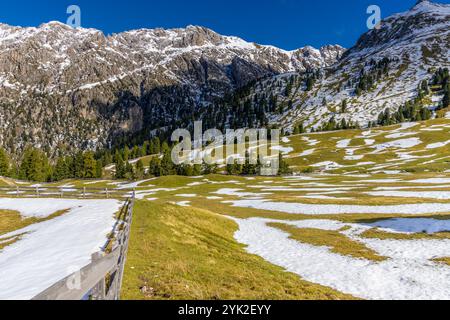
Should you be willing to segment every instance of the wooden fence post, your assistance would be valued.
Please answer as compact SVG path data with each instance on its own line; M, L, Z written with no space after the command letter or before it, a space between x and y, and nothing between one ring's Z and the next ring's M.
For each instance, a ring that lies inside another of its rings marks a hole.
M103 277L101 281L95 286L93 287L91 291L91 295L90 295L92 300L103 300L105 299L106 291L105 277ZM101 259L103 255L99 252L92 254L92 260L93 262Z

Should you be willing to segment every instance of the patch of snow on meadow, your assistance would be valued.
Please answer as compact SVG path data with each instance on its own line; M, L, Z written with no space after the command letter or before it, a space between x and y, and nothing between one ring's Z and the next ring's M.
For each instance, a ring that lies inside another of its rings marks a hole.
M439 299L448 300L450 296L450 266L433 262L429 259L447 256L450 245L450 240L387 240L359 238L353 234L366 230L371 227L359 225L341 223L337 221L323 220L290 222L286 221L267 220L260 218L253 218L245 220L235 219L239 226L239 230L234 234L237 241L248 246L246 250L252 254L256 254L273 264L283 267L289 272L297 273L304 280L327 286L348 294L365 299L397 300L418 299ZM337 231L346 226L350 226L351 230L343 232L353 240L362 242L368 247L389 259L379 262L355 258L334 253L326 246L314 246L291 239L289 234L278 229L267 226L267 222L279 222L303 228L314 228Z
M122 204L116 200L75 200L53 199L1 199L2 208L16 210L28 216L36 216L43 217L62 209L71 209L68 213L44 222L34 224L22 229L1 236L0 239L24 234L20 240L5 248L0 253L0 299L30 299L50 286L91 262L91 255L99 251L106 243L108 235L116 222L114 214L119 211ZM9 200L8 205L2 200Z
M181 202L177 202L173 203L175 204L182 207L190 207L190 203L192 202L188 201L179 201Z
M295 150L291 147L274 146L270 148L272 149L270 150L274 150L282 152L284 154L288 154L293 151Z
M343 139L345 140L341 140L337 142L336 147L339 148L347 148L349 145L351 141L351 139Z
M60 199L55 199L52 201L47 201L46 199L42 199L32 198L25 200L10 198L2 198L0 201L0 209L17 211L20 212L21 216L25 218L33 217L40 218L45 218L57 212L62 210L71 209L82 206L84 202L80 200Z
M318 142L320 141L313 139L311 139L307 137L303 137L302 139L310 146L314 146L320 143Z
M315 149L310 149L306 150L299 154L298 157L301 157L308 156L314 153Z
M117 185L117 189L130 189L137 188L139 185L149 181L156 180L153 178L149 179L134 182L130 183L122 183ZM147 187L149 186L151 185L147 185Z
M417 126L420 123L414 122L405 122L407 123L402 123L399 129L395 130L396 131L409 129Z
M215 192L211 192L214 194L221 195L225 195L241 197L258 197L266 195L271 195L271 193L258 193L246 192L242 192L242 189L222 188L224 189L220 189Z
M450 178L429 178L427 179L420 179L409 181L407 181L411 183L426 184L443 184L450 183Z
M350 156L346 156L345 155L344 160L353 161L360 160L364 158L364 155L354 155Z
M449 144L450 144L450 140L447 140L449 141L434 143L430 144L425 147L428 149L434 149L444 147Z
M224 203L230 203L233 207L252 208L262 210L276 211L294 214L318 215L356 214L396 214L415 215L433 213L441 213L450 212L450 203L425 203L411 204L391 205L379 206L357 205L345 205L309 204L280 202L276 202L264 200L238 200L234 201L224 201Z
M386 138L391 139L396 139L411 136L419 134L416 132L397 132L399 133L394 133L386 136Z
M375 191L371 192L366 192L366 194L368 194L372 196L395 197L414 198L424 198L442 200L446 200L450 199L450 192L438 191L425 191L427 192L421 191L420 192L414 191Z
M423 142L418 138L407 138L409 139L404 139L396 140L376 145L371 146L376 149L376 153L390 148L395 148L406 149L414 147L421 144Z
M323 167L324 170L331 170L343 167L343 166L335 162L331 161L325 161L323 162L322 162L311 165L313 167Z
M219 200L224 199L222 197L214 196L207 196L209 197L205 197L209 200Z

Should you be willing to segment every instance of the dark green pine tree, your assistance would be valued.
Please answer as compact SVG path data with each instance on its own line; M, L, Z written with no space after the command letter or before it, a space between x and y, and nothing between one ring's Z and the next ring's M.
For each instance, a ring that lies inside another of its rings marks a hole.
M342 101L341 108L341 113L346 113L347 109L347 104L348 106L347 99L345 99Z
M157 137L153 139L153 153L151 154L160 154L161 152L161 143L159 138Z
M125 162L125 171L124 178L128 180L132 180L134 177L135 173L133 167L133 165L128 162L129 161Z
M10 162L9 157L6 152L4 148L0 148L0 176L8 176L10 172Z
M314 85L314 79L312 77L308 77L306 81L306 91L311 91Z
M88 151L83 154L83 178L91 179L96 178L97 174L97 161L95 160L93 152Z
M279 156L279 167L278 174L281 175L291 174L292 172L292 171L287 163L284 161L282 153L280 153Z
M99 160L96 161L96 178L102 178L103 176L103 161L99 159Z
M76 178L84 178L84 156L82 152L78 152L75 156L73 160L73 177Z
M54 178L58 181L66 179L70 177L71 175L68 167L64 156L63 158L62 156L58 158L54 169Z
M21 166L20 165L19 177L22 179L39 182L45 182L50 180L52 175L52 171L45 153L35 148L29 147L24 151Z
M121 155L118 153L116 154L115 165L115 176L117 179L121 179L125 178L126 171L125 170L125 164L123 160Z
M158 177L162 175L161 165L161 161L157 156L153 156L151 160L149 166L149 174L154 176Z
M445 108L450 107L450 83L446 85L444 91L443 104L443 108Z
M142 179L144 176L144 171L145 171L143 162L142 160L138 160L136 163L135 175L135 179Z
M128 146L125 146L124 150L123 148L123 160L127 162L129 159L130 161L130 150Z
M174 164L172 161L170 149L168 147L166 143L164 143L163 146L164 154L163 152L163 157L161 161L161 175L166 176L175 174L175 171Z

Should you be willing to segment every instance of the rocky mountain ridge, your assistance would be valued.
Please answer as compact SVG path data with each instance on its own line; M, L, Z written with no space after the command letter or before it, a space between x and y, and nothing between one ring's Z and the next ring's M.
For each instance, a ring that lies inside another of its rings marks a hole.
M37 28L22 28L0 24L0 142L12 152L30 144L52 151L103 147L129 139L145 139L159 131L188 126L195 120L204 119L207 127L264 126L278 126L290 131L300 122L308 129L318 129L333 118L338 122L344 120L364 126L375 120L382 111L388 109L394 112L407 101L417 96L419 84L431 77L430 70L449 67L450 37L450 6L420 0L411 10L383 19L381 27L364 33L354 46L348 50L336 45L316 49L308 47L292 51L250 43L236 37L222 36L207 28L192 26L182 29L141 29L108 36L95 29L74 29L57 22L44 24ZM442 101L441 92L434 92L425 98L428 107L432 110Z
M192 26L182 29L141 29L107 36L95 29L75 29L58 22L51 22L35 28L24 28L0 24L0 102L3 111L0 115L0 135L2 142L10 149L21 148L27 143L54 148L61 145L70 148L82 148L108 145L117 135L130 134L145 130L149 131L175 123L181 119L191 116L216 99L260 78L293 71L300 72L329 66L342 56L345 49L339 46L327 46L317 50L311 47L290 51L248 42L236 37L222 36L207 28Z

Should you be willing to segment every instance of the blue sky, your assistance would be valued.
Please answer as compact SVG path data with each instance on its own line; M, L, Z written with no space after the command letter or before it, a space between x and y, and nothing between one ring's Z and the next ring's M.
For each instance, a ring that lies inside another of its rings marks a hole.
M366 22L368 16L365 11L370 4L380 5L383 17L407 10L414 5L417 0L271 0L193 0L189 1L177 0L124 0L120 1L112 0L81 0L61 1L17 0L15 1L3 1L0 5L0 22L19 26L36 26L44 22L55 20L67 22L66 8L73 4L80 6L82 13L82 26L100 29L108 34L132 29L161 27L165 28L184 27L190 24L206 26L224 35L236 35L246 40L264 44L271 44L286 49L293 49L308 45L317 47L327 44L340 44L346 47L353 45L361 33L367 31ZM442 3L450 3L450 0L438 0Z

